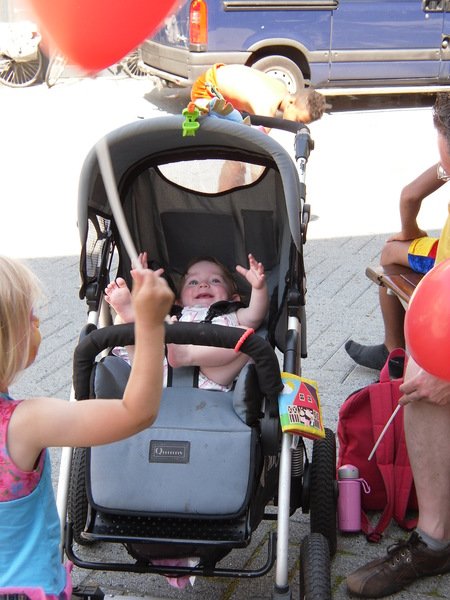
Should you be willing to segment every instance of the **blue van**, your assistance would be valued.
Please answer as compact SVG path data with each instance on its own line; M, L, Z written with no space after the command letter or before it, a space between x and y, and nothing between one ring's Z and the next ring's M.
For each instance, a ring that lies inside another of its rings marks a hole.
M155 35L144 43L142 49L143 59L152 73L169 82L183 86L190 86L200 73L216 62L245 64L259 69L283 80L292 92L304 85L312 85L317 88L356 88L395 87L443 86L449 84L450 54L450 0L187 0L177 13L167 18Z

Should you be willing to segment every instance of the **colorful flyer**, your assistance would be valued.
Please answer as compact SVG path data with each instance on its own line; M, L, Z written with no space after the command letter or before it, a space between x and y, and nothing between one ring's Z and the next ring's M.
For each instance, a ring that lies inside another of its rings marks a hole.
M322 419L318 387L316 382L290 373L283 372L281 375L284 387L279 396L279 408L282 431L284 432L298 435L312 439L320 439L325 437L325 432Z

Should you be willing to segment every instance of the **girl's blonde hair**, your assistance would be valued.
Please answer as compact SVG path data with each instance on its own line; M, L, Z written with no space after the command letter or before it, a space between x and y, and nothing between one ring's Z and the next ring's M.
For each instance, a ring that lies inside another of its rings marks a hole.
M0 389L5 391L21 371L26 367L29 353L31 329L31 315L33 307L41 293L40 283L36 277L23 263L0 255Z

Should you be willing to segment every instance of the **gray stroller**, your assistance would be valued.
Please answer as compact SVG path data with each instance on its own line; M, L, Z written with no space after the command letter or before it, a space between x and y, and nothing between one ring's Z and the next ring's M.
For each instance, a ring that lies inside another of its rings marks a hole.
M138 121L109 133L107 139L123 211L137 252L147 251L151 268L164 267L164 274L174 289L190 258L211 254L234 271L236 264L245 264L250 252L265 264L271 308L262 327L239 348L251 358L228 393L197 388L196 368L171 369L157 420L151 428L122 442L89 449L75 448L70 463L64 542L66 555L81 569L158 574L175 577L183 575L250 578L263 576L276 566L273 600L296 597L320 600L331 598L330 561L336 550L336 449L334 432L326 428L326 437L310 444L281 431L277 397L282 388L280 370L301 375L301 359L306 357L305 277L302 248L305 242L310 209L305 202L304 171L312 144L307 127L285 121L252 118L253 123L288 129L294 136L297 165L279 143L257 129L205 116L195 135L182 135L183 118L175 116ZM119 275L130 283L130 260L109 205L94 148L85 160L80 179L78 224L82 243L80 297L88 303L88 320L75 353L73 375L76 401L87 401L93 397L121 397L131 367L109 349L133 343L133 325L112 325L110 307L102 300L105 285ZM203 323L177 323L166 327L166 342L234 348L242 336L242 329ZM229 568L226 556L248 546L256 529L265 519L276 520L276 530L268 535L266 562L259 569ZM300 566L300 592L293 592L289 583L288 565L290 517L299 509L310 517L310 531L299 544ZM121 561L83 559L83 547L97 542L126 547L128 560ZM237 282L242 298L249 294L241 277ZM195 556L195 565L178 563Z

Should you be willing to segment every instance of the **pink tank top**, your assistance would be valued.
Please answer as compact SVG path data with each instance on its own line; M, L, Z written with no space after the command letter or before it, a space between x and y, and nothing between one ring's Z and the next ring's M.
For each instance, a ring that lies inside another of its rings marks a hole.
M29 472L23 471L16 466L9 456L7 448L7 433L9 422L14 411L21 402L11 399L7 394L0 394L0 502L10 501L27 496L33 491L39 482L43 469L45 457L45 452L42 452L35 469Z

